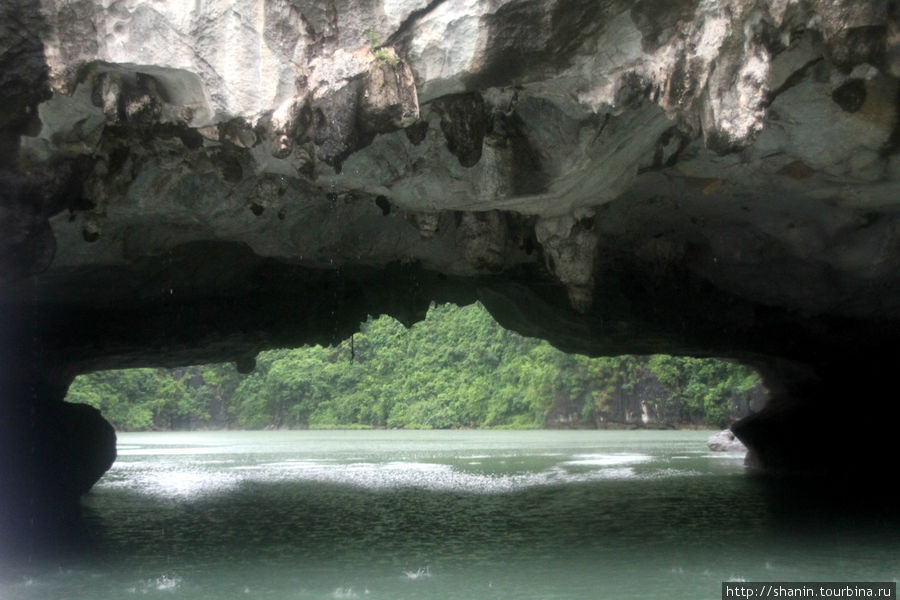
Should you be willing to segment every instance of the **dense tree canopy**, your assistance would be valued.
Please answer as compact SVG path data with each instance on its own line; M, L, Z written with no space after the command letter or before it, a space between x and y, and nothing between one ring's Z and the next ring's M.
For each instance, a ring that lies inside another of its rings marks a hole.
M486 427L591 427L622 423L649 423L726 425L761 401L764 393L758 377L750 368L724 361L655 355L593 358L565 354L542 341L523 337L501 328L479 304L467 306L441 305L431 308L428 318L408 329L389 317L370 319L353 338L333 347L309 347L260 353L254 372L241 376L232 364L206 365L173 369L136 369L95 373L78 377L70 388L67 400L97 406L119 430L214 428L391 427L416 428Z

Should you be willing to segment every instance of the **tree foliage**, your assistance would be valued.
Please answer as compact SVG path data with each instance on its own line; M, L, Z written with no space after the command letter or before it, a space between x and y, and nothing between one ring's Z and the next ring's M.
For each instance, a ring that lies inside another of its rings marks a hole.
M77 377L66 399L98 407L119 430L215 428L392 427L406 428L592 426L620 422L725 425L763 395L759 377L749 368L726 361L666 356L627 356L592 358L562 353L543 341L523 337L501 328L479 304L468 306L438 305L431 308L427 319L409 329L387 316L368 320L358 334L336 346L273 350L259 354L254 372L241 376L232 364L206 365L174 369L140 369L100 372Z

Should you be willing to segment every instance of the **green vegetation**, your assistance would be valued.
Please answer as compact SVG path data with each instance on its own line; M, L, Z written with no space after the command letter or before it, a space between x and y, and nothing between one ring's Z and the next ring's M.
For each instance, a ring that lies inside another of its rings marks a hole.
M599 427L611 423L640 423L642 414L659 423L724 426L764 395L757 375L749 368L725 361L656 355L590 358L562 353L545 342L520 336L499 326L479 304L463 307L444 305L432 307L426 320L408 329L389 317L370 319L354 337L335 347L309 347L260 353L254 373L241 376L231 364L209 365L171 369L140 369L101 372L77 377L66 399L99 407L118 430L221 428L355 428L378 427L427 428L477 427L532 428L551 426Z
M382 65L386 64L395 65L400 59L392 52L383 46L376 33L371 28L364 33L369 42L371 51L375 57L378 64Z

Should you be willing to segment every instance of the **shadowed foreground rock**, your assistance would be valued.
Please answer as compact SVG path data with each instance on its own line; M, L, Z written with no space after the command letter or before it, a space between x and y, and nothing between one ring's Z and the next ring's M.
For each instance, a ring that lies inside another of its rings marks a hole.
M898 405L880 389L890 389L900 346L900 166L898 116L900 36L896 3L863 1L720 0L716 2L633 0L380 1L151 3L94 3L15 0L0 7L0 317L4 491L35 471L29 449L42 449L71 377L95 369L233 360L247 366L261 349L341 340L370 314L391 314L407 324L422 318L430 301L483 302L502 325L574 352L601 354L662 352L732 358L760 368L774 396L769 408L733 428L762 468L847 474L897 455L888 435L870 433L871 422L894 427ZM861 406L858 418L845 419L847 405ZM64 489L81 491L92 475Z
M25 544L25 540L43 537L52 538L79 526L78 498L89 490L112 465L116 457L116 434L112 427L95 408L82 404L65 403L58 396L51 402L32 402L25 406L6 406L0 433L4 442L4 453L2 458L3 512L0 518L0 533L4 540L0 550L14 544ZM29 386L25 393L40 393L46 398L54 392L65 392L65 387L55 386L54 390ZM16 391L4 384L5 397L8 401Z

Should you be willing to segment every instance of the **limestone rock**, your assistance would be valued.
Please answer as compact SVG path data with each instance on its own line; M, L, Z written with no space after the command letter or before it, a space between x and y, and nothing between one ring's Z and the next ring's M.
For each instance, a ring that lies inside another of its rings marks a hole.
M593 288L597 239L593 231L593 214L583 212L579 219L571 215L561 217L540 219L535 228L537 240L544 249L548 269L566 286L572 306L581 313L591 309Z
M707 445L710 450L718 452L746 452L747 448L734 434L729 428L713 435L707 440Z
M79 495L87 493L91 488L112 465L116 457L116 435L112 427L101 415L99 410L85 404L62 403L58 430L54 432L54 441L46 447L53 447L57 455L54 459L64 463L64 468L59 469L64 475L63 487L72 494Z
M407 323L422 317L431 301L483 302L504 325L585 355L666 352L734 358L762 368L773 386L804 408L825 392L848 351L874 379L891 370L893 349L900 346L900 115L900 27L894 3L859 0L473 0L431 3L424 0L219 0L191 3L11 0L0 9L0 348L23 348L52 368L71 374L101 368L245 359L268 347L334 341L353 332L369 314L390 313ZM758 434L753 439L781 450L756 454L772 464L787 452L790 437ZM771 433L778 416L758 427Z

